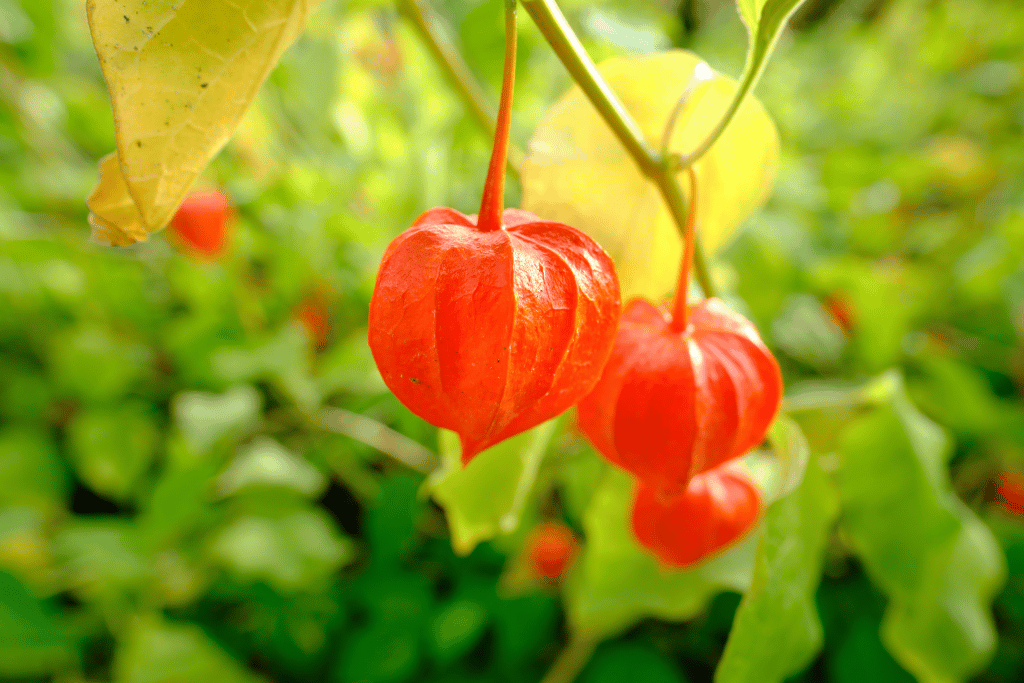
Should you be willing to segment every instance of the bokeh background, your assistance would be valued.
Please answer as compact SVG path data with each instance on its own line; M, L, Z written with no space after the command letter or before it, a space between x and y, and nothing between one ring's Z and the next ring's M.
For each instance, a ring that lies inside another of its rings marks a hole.
M5 0L0 7L0 680L149 683L161 681L539 681L566 639L557 586L533 584L509 592L502 574L519 561L522 533L480 545L465 558L453 554L443 511L418 493L424 478L373 448L380 435L319 420L325 405L381 423L436 452L437 431L405 410L380 383L366 346L365 320L377 262L387 242L427 207L445 205L469 212L478 204L490 145L411 28L387 2L327 0L269 79L237 133L201 182L223 188L237 206L228 258L210 264L184 255L163 234L127 250L90 244L84 202L96 179L96 161L114 148L112 117L80 0ZM787 383L860 381L897 366L916 405L954 439L948 468L955 491L1000 538L1009 572L993 607L999 634L995 655L974 681L1024 681L1024 527L1013 507L995 500L994 476L1024 468L1024 6L1014 0L810 0L796 16L757 91L780 130L783 154L775 195L713 267L715 276L780 357ZM562 3L595 58L687 47L729 75L741 71L746 36L731 2L572 1ZM913 681L883 646L878 629L887 600L848 551L841 523L829 546L817 603L825 628L825 649L796 681ZM726 591L684 624L647 619L599 647L580 680L708 681L721 653L740 596ZM523 149L537 121L571 82L538 33L523 20L512 140ZM501 0L434 2L466 59L496 100L502 57ZM581 509L553 482L539 498L537 516L560 516L582 536ZM330 322L327 340L317 344L300 312L311 301L326 308ZM827 454L836 416L826 413L804 423L815 449ZM559 457L572 458L586 447L570 434L558 442ZM519 201L513 180L507 204Z

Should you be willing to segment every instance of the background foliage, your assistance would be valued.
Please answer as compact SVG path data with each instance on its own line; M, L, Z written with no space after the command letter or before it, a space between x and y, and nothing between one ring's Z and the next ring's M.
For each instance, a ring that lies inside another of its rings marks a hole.
M596 459L563 419L549 448L526 435L483 462L489 474L441 470L429 481L379 453L380 433L343 417L355 413L388 426L451 461L451 448L385 391L366 348L364 325L376 264L385 244L428 206L476 207L490 143L466 112L409 26L388 3L326 1L272 75L204 181L224 187L238 205L231 257L220 263L199 263L179 254L162 234L127 250L104 249L88 242L84 200L95 181L95 161L114 146L109 102L78 0L15 0L0 7L0 432L0 679L78 681L539 680L571 633L602 641L580 680L704 681L750 681L750 673L834 681L1016 681L1024 678L1024 529L1017 517L992 505L992 475L1024 467L1024 348L1024 156L1024 8L1011 0L818 0L803 7L757 90L782 139L779 178L771 201L713 266L730 303L753 319L784 365L789 411L807 434L812 457L802 485L767 511L758 537L691 572L667 575L633 546L620 522L629 482ZM563 2L594 58L688 47L728 75L742 71L744 30L731 3ZM523 20L513 136L521 147L570 80L529 22ZM500 75L501 1L437 3L466 59L495 96ZM584 537L583 551L561 592L524 578L519 551L530 526L560 515ZM295 313L310 296L329 307L333 334L318 351ZM516 484L509 490L474 486L459 477ZM837 299L850 310L849 330L834 316Z

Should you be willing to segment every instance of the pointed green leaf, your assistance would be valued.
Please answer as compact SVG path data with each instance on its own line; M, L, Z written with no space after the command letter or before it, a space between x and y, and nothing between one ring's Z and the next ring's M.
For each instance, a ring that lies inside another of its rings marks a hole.
M749 585L759 533L753 533L735 547L691 569L681 570L665 568L633 539L628 520L634 486L633 480L619 469L609 468L601 484L596 490L584 517L586 539L581 556L566 582L564 593L569 619L575 631L598 637L612 636L643 618L652 616L669 620L686 620L699 613L715 594L723 590L745 591Z
M963 680L983 667L995 649L996 633L991 614L991 601L1003 582L1005 571L1002 553L990 530L952 493L946 468L948 442L942 430L915 409L899 382L890 400L853 424L841 441L842 463L837 477L844 508L844 525L852 545L872 580L888 595L890 602L882 626L882 641L903 666L924 683L943 683Z
M527 501L535 486L541 462L561 422L556 418L502 442L480 453L465 467L461 466L458 436L452 432L440 429L439 443L442 465L426 484L434 498L445 511L449 522L453 548L459 555L468 555L478 543L502 534L510 534L518 528Z
M790 17L805 0L737 0L738 10L748 30L750 41L748 45L747 61L743 81L750 79L752 83L756 82L764 68L779 37Z
M804 667L821 647L823 634L815 603L815 594L820 578L825 545L838 508L837 496L831 482L813 459L808 465L801 484L784 497L773 503L766 513L750 590L743 597L715 677L717 683L735 683L755 680L767 683L780 681Z

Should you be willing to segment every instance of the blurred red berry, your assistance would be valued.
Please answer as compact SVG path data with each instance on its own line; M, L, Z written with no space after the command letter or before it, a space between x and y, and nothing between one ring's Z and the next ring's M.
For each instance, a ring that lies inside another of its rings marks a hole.
M843 294L835 294L826 298L824 304L829 316L848 334L852 333L855 326L855 320L854 311L851 300Z
M231 203L226 196L218 190L206 190L190 194L182 203L171 222L172 231L184 248L194 255L207 260L215 260L221 257L226 250L228 238L228 228L232 211Z
M1004 471L996 475L995 482L995 495L997 503L1004 508L1017 514L1024 515L1024 473Z
M545 580L554 581L561 579L573 560L578 542L569 528L561 522L546 522L536 526L527 542L527 554L530 565L536 576Z
M331 320L329 312L323 302L317 298L312 297L299 304L297 311L297 317L304 324L317 348L321 348L325 346L331 332Z

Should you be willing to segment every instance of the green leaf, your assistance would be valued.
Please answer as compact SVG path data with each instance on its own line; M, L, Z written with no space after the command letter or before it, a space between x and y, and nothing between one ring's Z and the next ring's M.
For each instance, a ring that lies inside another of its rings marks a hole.
M561 422L556 418L502 442L479 454L465 467L461 466L458 436L452 432L440 430L438 443L443 466L428 480L428 487L436 501L445 510L449 523L454 551L461 555L468 555L478 543L503 534L510 534L518 528L527 501L534 488L541 462Z
M412 625L397 624L390 626L373 626L359 631L349 638L342 656L332 678L336 683L348 683L354 681L372 681L376 683L390 683L407 680L416 672L421 656L421 637Z
M68 427L70 457L80 478L97 493L120 500L129 498L153 461L160 434L149 406L140 402L130 402L117 407L84 411L76 417Z
M71 664L75 660L74 644L68 632L62 629L58 621L26 588L17 578L0 570L0 676L6 678L41 677Z
M981 669L992 655L997 637L991 614L991 601L1004 580L1005 569L1002 553L991 532L951 491L946 468L948 442L941 429L913 408L900 381L888 402L853 424L841 440L842 463L837 476L844 509L844 527L869 576L891 600L882 623L882 639L895 658L922 682L942 683L962 680Z
M319 470L304 459L297 456L269 437L258 437L245 447L217 478L216 485L218 495L225 497L253 490L272 488L291 491L308 498L318 498L327 486L327 479Z
M838 509L838 500L832 484L814 460L807 467L801 485L771 505L765 514L751 586L740 603L727 644L715 675L715 683L729 683L750 681L777 682L801 670L821 647L823 634L815 603L815 594L820 578L825 546Z
M609 466L602 483L595 491L583 520L586 539L581 555L566 581L564 593L569 620L575 631L598 637L609 637L627 628L640 619L651 616L669 620L688 620L701 611L715 594L723 590L745 591L750 584L759 532L753 533L738 545L691 569L679 570L664 568L633 539L628 520L634 484L627 474Z
M646 683L684 683L685 679L679 672L671 660L659 651L648 646L631 643L618 643L598 650L580 677L580 683L620 683L624 681L642 681Z
M124 245L143 240L166 225L204 167L227 141L282 53L298 36L307 18L321 0L269 0L249 5L231 1L122 3L88 0L87 9L94 46L111 94L119 150L101 160L101 179L89 199L94 238L106 244Z
M130 521L117 517L92 517L71 522L54 537L53 546L58 565L74 589L88 599L102 599L123 600L125 594L142 586L151 576L152 562L143 552L138 534Z
M222 379L229 382L247 382L263 379L271 379L277 382L293 401L303 410L310 411L320 402L319 388L310 374L311 352L308 335L301 323L293 321L279 328L274 336L244 347L227 346L217 349L210 359L215 373Z
M372 550L372 558L373 562L395 563L399 562L415 541L414 534L424 506L418 495L418 491L422 482L422 477L406 473L390 477L384 482L379 496L366 515L365 534Z
M757 81L767 62L783 29L791 16L805 0L737 0L738 11L748 30L749 38L747 57L743 80L750 80L752 84Z
M59 336L52 337L51 368L56 385L89 402L102 402L119 398L128 391L131 386L141 378L149 361L150 351L144 347L112 336L108 330L98 326L84 325Z
M204 453L225 434L233 431L245 429L252 426L258 418L262 401L260 394L250 385L238 385L221 394L215 394L193 391L180 392L172 400L171 409L176 421L191 449L200 454Z
M129 626L115 654L113 666L113 683L175 683L181 681L217 681L221 683L257 683L258 679L205 634L199 627L191 624L165 622L156 617L137 617Z
M354 548L352 542L338 531L332 519L320 508L299 508L237 517L213 535L210 543L209 556L243 580L264 580L282 593L290 593L302 589L316 586L354 558Z

